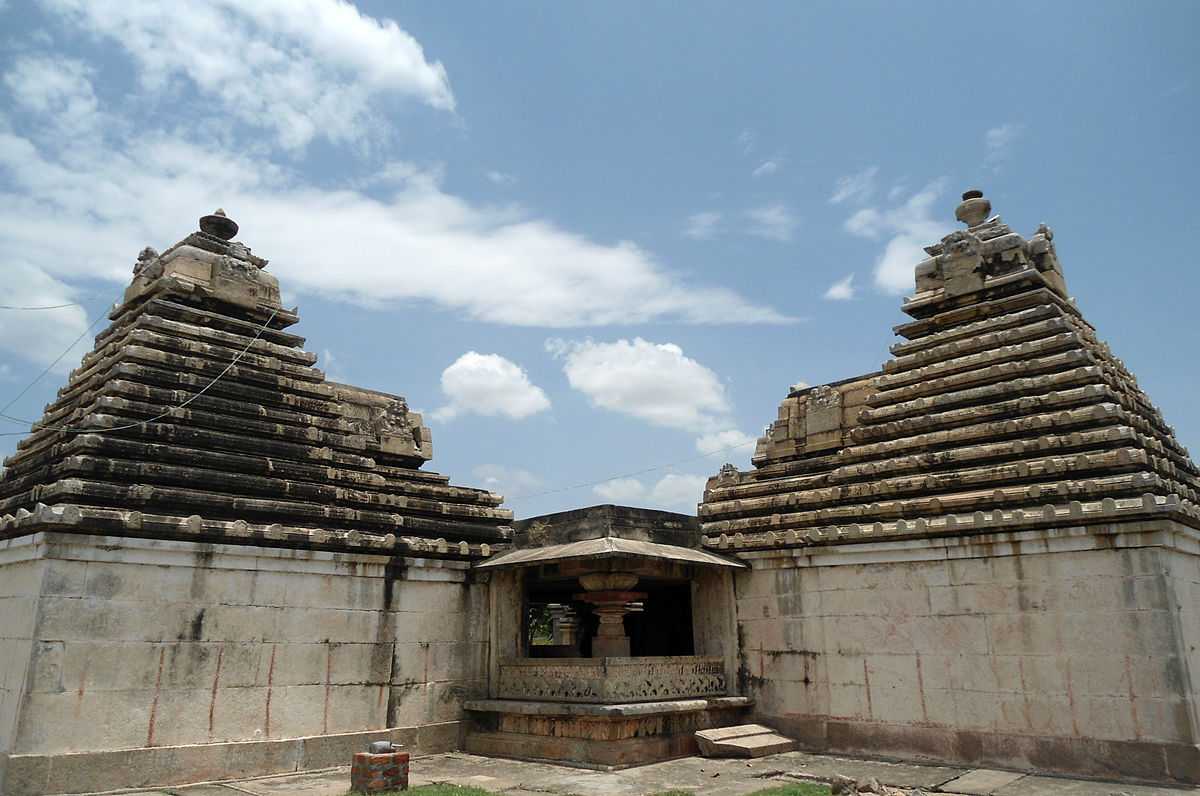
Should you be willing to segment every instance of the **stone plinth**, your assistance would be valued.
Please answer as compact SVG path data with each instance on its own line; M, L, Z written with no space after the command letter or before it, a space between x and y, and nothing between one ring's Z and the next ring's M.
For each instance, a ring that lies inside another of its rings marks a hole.
M547 760L594 769L616 769L697 754L695 731L739 723L750 705L750 700L739 697L678 700L631 704L572 704L538 701L482 700L464 703L470 717L465 749L474 754L525 759Z

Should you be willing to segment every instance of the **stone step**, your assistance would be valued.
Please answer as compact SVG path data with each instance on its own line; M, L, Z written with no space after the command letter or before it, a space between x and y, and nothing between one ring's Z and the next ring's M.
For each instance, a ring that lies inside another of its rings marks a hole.
M714 729L697 731L695 736L702 755L706 757L746 757L755 758L794 750L795 742L762 725L748 724Z

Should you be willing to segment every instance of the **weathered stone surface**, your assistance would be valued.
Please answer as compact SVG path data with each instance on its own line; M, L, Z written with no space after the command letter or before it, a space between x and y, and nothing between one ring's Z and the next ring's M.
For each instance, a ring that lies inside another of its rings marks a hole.
M988 796L1013 783L1025 777L1024 773L984 769L975 769L945 784L942 789L949 792L965 794L969 796Z
M145 537L335 549L420 549L410 538L442 540L430 553L442 557L479 558L479 543L499 543L508 537L511 512L499 507L502 498L487 491L450 486L446 477L417 469L432 457L431 433L402 397L327 381L300 338L283 330L299 320L295 313L280 306L278 284L244 245L199 231L160 255L144 251L124 301L111 312L112 324L97 336L96 344L6 465L0 484L0 538L49 528Z
M13 630L0 629L0 650L14 659L3 663L4 679L19 671L20 709L6 713L6 794L104 790L153 784L174 784L344 764L371 740L393 740L412 750L440 751L459 747L463 700L486 695L487 629L477 616L487 587L469 582L465 562L158 540L41 533L0 541L0 593L27 589L36 619ZM17 615L7 598L0 596L0 617ZM26 636L21 648L8 634Z
M701 754L706 757L739 757L752 758L792 751L795 747L795 742L776 733L771 728L755 724L745 724L697 731L695 735Z
M577 705L543 703L538 710L529 710L530 703L515 703L504 700L484 700L469 702L470 723L466 738L466 750L473 753L523 759L560 760L573 764L610 769L653 763L694 754L697 750L696 730L737 724L742 719L749 702L742 698L703 700L682 700L621 706Z
M856 543L885 536L977 533L994 524L1033 526L1060 522L1063 516L1090 521L1106 519L1115 511L1129 517L1164 513L1200 529L1200 474L1159 413L1066 295L1050 232L1043 227L1027 242L993 216L928 248L933 257L917 268L917 292L903 307L916 320L895 330L909 341L898 345L880 373L788 393L775 422L759 441L750 473L726 467L708 483L699 515L708 544L743 549L803 545Z
M975 765L1200 782L1196 756L1200 721L1195 588L1200 537L1197 469L1161 415L1069 299L1047 228L1025 241L995 217L983 218L967 207L973 226L926 249L931 257L916 268L916 293L903 307L913 320L895 329L902 338L880 372L824 386L790 391L773 425L760 440L749 473L726 466L708 482L700 517L707 544L751 563L752 571L735 573L740 687L756 701L753 715L811 748L938 759ZM813 445L813 417L838 394L843 406L839 443Z

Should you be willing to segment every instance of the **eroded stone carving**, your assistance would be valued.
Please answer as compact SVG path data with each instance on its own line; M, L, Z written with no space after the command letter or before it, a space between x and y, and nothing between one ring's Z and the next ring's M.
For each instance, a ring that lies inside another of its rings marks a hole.
M574 659L569 662L524 660L500 664L499 698L573 702L613 703L724 696L727 690L723 658L708 656L680 656L674 657L639 658Z

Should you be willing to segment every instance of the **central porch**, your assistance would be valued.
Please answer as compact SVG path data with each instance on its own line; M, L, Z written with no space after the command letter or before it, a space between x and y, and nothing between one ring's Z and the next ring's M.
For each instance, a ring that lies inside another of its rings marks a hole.
M695 518L666 512L601 506L518 522L513 548L476 567L490 576L492 637L488 699L466 702L469 720L465 749L478 754L562 762L607 770L696 754L695 731L740 724L751 701L735 693L736 640L732 572L743 563L699 549Z

